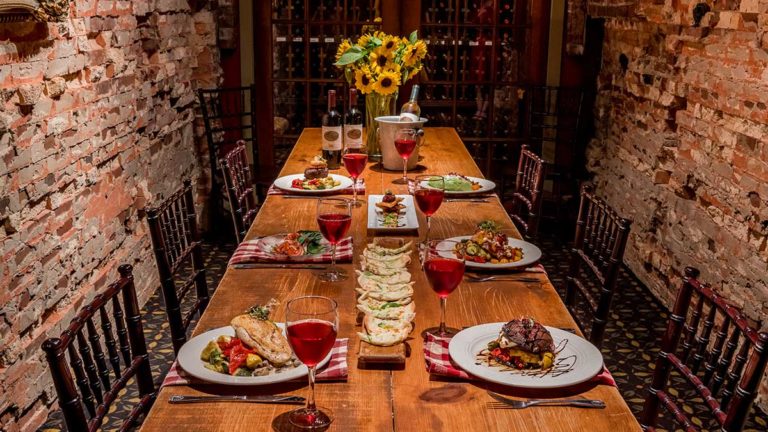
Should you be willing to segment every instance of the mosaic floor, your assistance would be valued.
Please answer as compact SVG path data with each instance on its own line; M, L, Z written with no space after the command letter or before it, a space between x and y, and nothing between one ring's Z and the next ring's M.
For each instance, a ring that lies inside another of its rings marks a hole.
M652 366L658 351L657 347L666 323L667 311L631 273L623 270L619 282L619 293L614 300L612 319L608 324L602 350L607 367L612 371L622 394L636 416L641 411L646 392L647 383L652 375ZM174 355L170 344L161 295L158 290L144 307L144 326L151 357L153 375L159 383L173 361ZM567 247L551 238L542 238L540 244L545 256L543 262L554 285L559 289L563 287L568 268ZM209 287L213 291L224 272L228 258L232 251L233 245L206 244L204 249ZM130 385L121 395L117 403L113 406L103 427L105 431L117 430L120 425L120 420L136 400L135 385ZM682 406L704 431L720 429L703 421L695 414L704 409L702 400L680 389L680 395L690 402ZM744 430L749 432L764 431L768 429L768 416L755 410L749 419ZM60 431L62 422L60 412L54 412L40 431L47 432ZM675 430L670 421L659 421L660 430ZM674 388L683 389L684 385L676 383Z

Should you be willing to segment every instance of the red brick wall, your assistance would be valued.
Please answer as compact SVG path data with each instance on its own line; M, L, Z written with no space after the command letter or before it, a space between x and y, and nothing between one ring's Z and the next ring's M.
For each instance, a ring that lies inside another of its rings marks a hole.
M589 148L590 170L594 173L600 192L626 216L635 220L626 255L626 264L670 306L684 266L693 265L701 269L703 279L710 282L754 319L768 317L768 0L707 1L711 11L694 27L693 12L698 0L638 0L633 7L614 11L609 5L589 10L603 12L606 19L602 70L598 79L599 92L596 109L597 137ZM628 67L624 72L620 58L625 55Z
M205 151L195 113L195 87L217 85L220 75L214 16L208 11L191 12L186 0L72 0L69 20L62 23L28 23L0 24L0 240L0 430L32 430L44 420L55 398L39 345L46 337L58 334L73 312L115 276L118 263L134 263L142 303L158 284L143 211L144 207L180 186L182 178L192 177L201 185Z

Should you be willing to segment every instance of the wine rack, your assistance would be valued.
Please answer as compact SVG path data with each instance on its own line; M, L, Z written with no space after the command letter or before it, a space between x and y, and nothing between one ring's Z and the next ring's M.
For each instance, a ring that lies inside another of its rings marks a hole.
M364 28L378 27L373 20L381 14L376 8L378 1L374 0L272 0L271 10L272 44L272 66L271 75L273 94L273 117L287 119L287 127L275 131L274 142L276 164L280 166L304 127L319 127L327 104L326 97L328 89L336 89L339 110L346 107L346 83L337 68L333 66L338 45L345 37L356 38ZM359 110L364 111L363 98L359 98Z
M454 126L485 175L498 180L505 175L504 168L515 163L525 129L520 121L525 86L541 77L527 77L527 60L529 32L529 11L531 0L420 0L420 34L428 45L428 58L425 63L426 77L421 83L423 89L420 104L430 126Z

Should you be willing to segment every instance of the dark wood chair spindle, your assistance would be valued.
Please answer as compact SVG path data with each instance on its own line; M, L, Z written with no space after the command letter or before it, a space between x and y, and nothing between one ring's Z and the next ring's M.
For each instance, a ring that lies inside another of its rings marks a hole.
M248 163L245 143L241 140L234 149L225 155L221 163L224 181L229 199L236 240L238 244L243 240L258 211L255 196L253 177Z
M523 145L521 149L516 177L515 190L511 197L510 217L516 225L523 236L527 238L531 238L537 236L540 215L544 176L545 161L530 150L528 145Z

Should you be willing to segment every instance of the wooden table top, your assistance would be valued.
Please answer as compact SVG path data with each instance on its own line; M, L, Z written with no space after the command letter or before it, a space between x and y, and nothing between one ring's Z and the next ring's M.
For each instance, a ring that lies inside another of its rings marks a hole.
M616 387L590 385L555 396L578 395L607 402L606 409L585 409L566 407L539 407L522 410L494 410L487 407L489 389L515 397L527 398L541 395L529 391L433 377L426 373L420 332L439 323L439 302L418 266L415 254L409 269L415 281L416 320L410 343L411 353L403 370L364 370L357 367L358 340L355 323L355 277L340 283L319 282L312 270L280 269L228 269L205 312L194 330L194 334L229 324L230 319L253 305L276 297L284 306L288 299L304 295L324 295L338 300L340 320L339 337L349 337L349 376L346 382L320 383L315 387L317 404L332 409L336 418L330 430L345 431L614 431L641 430L638 424ZM267 394L286 393L306 396L308 389L305 380L272 386L256 387L173 386L162 389L141 431L188 431L286 430L285 414L296 406L234 403L171 405L166 402L171 394ZM462 283L447 300L447 325L457 328L490 322L506 321L521 316L532 316L546 325L563 328L577 328L547 276L540 274L541 283L502 282L492 283ZM268 196L249 232L249 237L316 228L316 199L288 199L281 196ZM459 172L470 176L483 177L453 128L427 128L421 154L424 173ZM444 202L432 220L432 238L471 234L478 221L494 218L510 229L515 227L495 197L487 203ZM320 152L320 129L305 129L281 173L285 175L303 172L307 162ZM370 163L363 174L368 194L380 194L387 189L406 194L405 187L391 184L402 173L384 171ZM360 253L374 233L367 233L367 207L353 209L353 223L350 232L354 239L355 254ZM356 255L353 264L342 264L352 274L359 266ZM277 321L284 321L284 307L272 317ZM420 235L424 235L425 219L419 213Z

